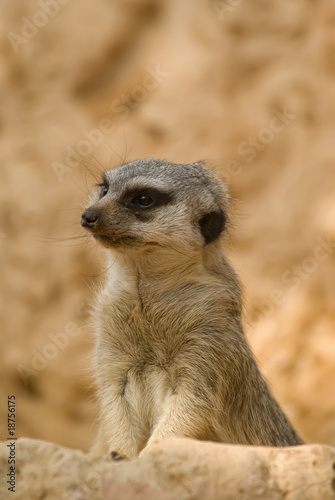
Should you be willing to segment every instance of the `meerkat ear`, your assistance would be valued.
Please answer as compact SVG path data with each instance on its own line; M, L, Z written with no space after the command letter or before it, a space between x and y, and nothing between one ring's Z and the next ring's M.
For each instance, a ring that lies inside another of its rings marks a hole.
M226 217L224 213L220 208L218 211L206 213L199 222L200 230L204 239L206 244L210 243L216 240L219 236L225 227Z

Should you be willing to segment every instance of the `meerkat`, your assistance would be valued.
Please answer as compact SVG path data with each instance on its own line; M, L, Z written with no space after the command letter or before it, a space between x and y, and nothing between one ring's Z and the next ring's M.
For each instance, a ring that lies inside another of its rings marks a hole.
M100 416L99 433L94 449L98 453L111 452L130 458L143 453L153 444L174 436L229 443L271 446L289 446L303 443L274 398L258 368L243 331L241 285L224 254L229 207L227 190L218 177L201 163L187 164L172 164L164 160L144 159L125 164L105 173L97 191L92 197L90 206L82 215L81 223L107 250L108 260L106 282L97 300L96 313L97 337L95 357Z

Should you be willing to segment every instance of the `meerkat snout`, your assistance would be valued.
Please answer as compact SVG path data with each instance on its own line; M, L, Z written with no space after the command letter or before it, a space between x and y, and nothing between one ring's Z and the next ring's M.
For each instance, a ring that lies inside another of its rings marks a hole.
M145 159L126 164L106 173L91 201L91 206L82 214L82 224L107 250L108 262L105 285L98 297L96 308L97 339L95 357L97 385L100 408L100 426L95 451L135 457L151 445L173 436L242 444L285 446L303 444L275 400L259 370L243 331L241 286L238 278L226 258L224 243L229 210L226 188L216 176L202 164L175 165L163 160Z
M86 227L92 229L98 222L100 217L99 216L97 213L91 210L84 211L81 217L81 223L82 227Z

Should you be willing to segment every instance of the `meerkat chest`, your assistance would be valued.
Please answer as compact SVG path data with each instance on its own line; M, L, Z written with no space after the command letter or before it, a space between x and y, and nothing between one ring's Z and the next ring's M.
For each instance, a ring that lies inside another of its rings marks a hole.
M145 399L152 398L155 393L167 394L167 386L174 392L178 379L178 370L183 370L185 355L199 344L201 348L210 326L208 319L208 310L213 294L208 298L206 294L205 284L182 276L164 281L152 278L140 279L132 269L121 265L116 261L110 274L104 290L100 297L98 314L99 334L97 349L97 363L104 375L107 384L115 381L115 385L121 393L126 388L129 395L139 390Z
M149 432L161 417L166 406L175 389L174 375L169 365L171 360L170 347L157 339L151 325L146 321L137 305L127 308L118 304L113 306L113 313L101 326L97 349L97 372L99 384L105 393L109 393L121 396L127 404L133 415L137 415L144 433Z
M176 276L174 280L170 278L164 280L150 277L140 279L137 273L114 262L113 271L109 276L106 286L100 297L98 317L100 336L105 337L109 344L110 355L128 357L134 364L164 366L171 365L173 358L186 346L190 345L190 339L193 343L209 328L208 314L209 308L213 309L212 320L217 315L216 306L213 308L215 298L211 288L208 292L208 282L201 275L199 279L187 276Z

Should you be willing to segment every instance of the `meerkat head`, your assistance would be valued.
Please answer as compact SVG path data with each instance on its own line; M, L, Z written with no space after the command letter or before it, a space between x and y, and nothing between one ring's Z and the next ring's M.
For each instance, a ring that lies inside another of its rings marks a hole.
M225 227L227 215L227 195L225 187L211 171L200 163L182 165L168 163L166 160L146 159L128 163L105 173L97 191L91 199L91 204L82 215L81 225L89 230L97 241L109 248L141 249L158 246L168 248L195 250L200 249L219 239Z

